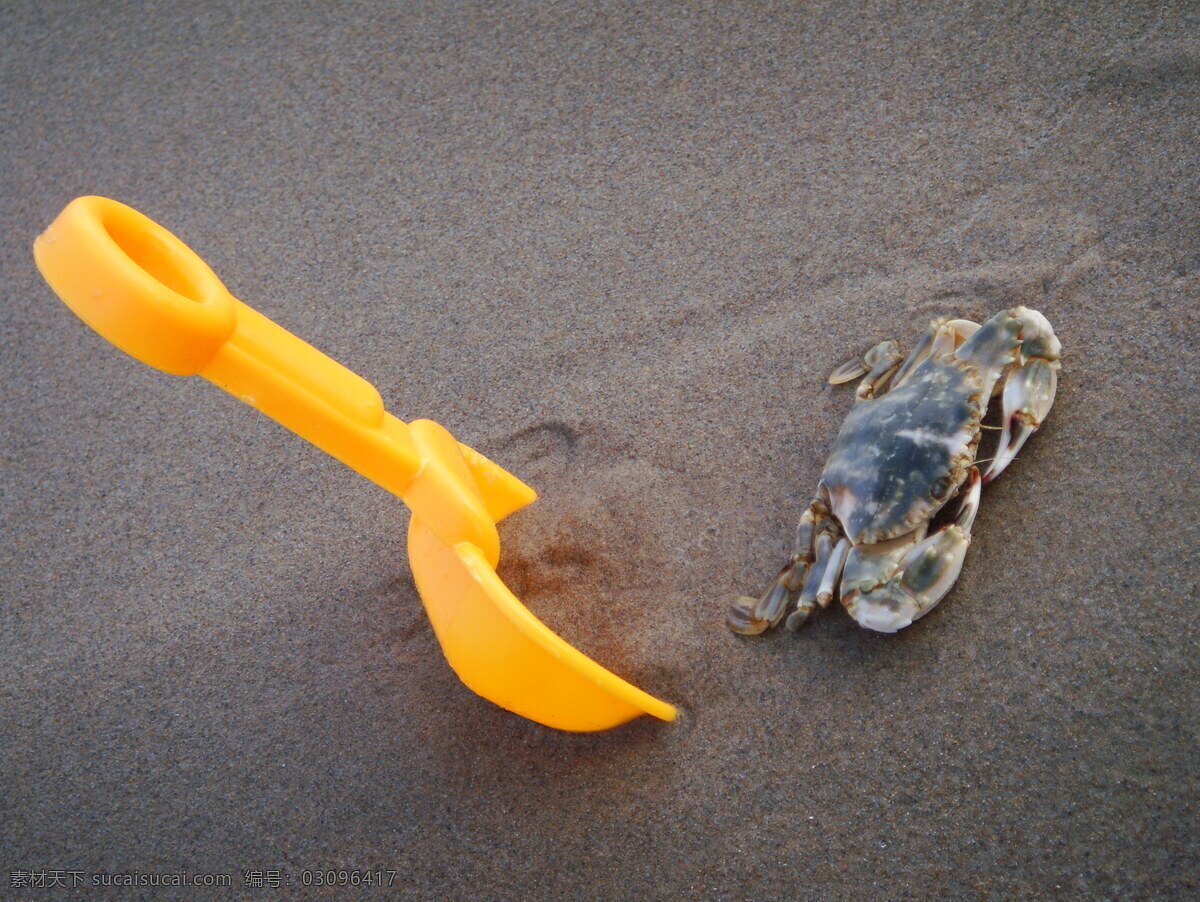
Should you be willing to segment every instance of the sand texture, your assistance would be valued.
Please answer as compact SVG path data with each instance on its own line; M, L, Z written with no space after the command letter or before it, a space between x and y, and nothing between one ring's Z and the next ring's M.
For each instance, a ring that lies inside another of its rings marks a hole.
M20 3L0 7L0 899L68 897L63 891L10 889L11 870L229 872L235 885L211 898L612 899L1178 899L1199 892L1197 342L1200 281L1200 8L1194 3L844 4L624 3ZM115 351L56 300L32 265L31 241L73 196L107 194L143 210L198 250L236 295L372 381L398 417L430 417L540 490L541 500L502 525L502 576L552 628L617 672L685 710L675 726L644 719L603 735L562 735L517 718L466 691L443 660L410 579L404 543L408 512L393 498L206 382L168 377ZM722 624L729 598L759 591L780 566L854 391L823 384L832 367L885 337L911 344L934 315L980 318L1019 302L1045 312L1065 346L1058 401L1045 427L985 497L961 581L936 612L897 637L871 634L831 609L798 634L739 639ZM392 890L303 890L304 868L396 869ZM141 890L88 891L87 898L204 898L204 893ZM249 869L281 871L290 888L242 888Z

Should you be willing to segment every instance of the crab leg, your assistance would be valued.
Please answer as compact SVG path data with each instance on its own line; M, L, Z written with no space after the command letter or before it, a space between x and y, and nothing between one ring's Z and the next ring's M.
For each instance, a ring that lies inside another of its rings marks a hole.
M843 537L838 542L831 555L822 575L817 591L816 601L823 607L827 607L831 603L840 582L845 562L849 551L852 546L849 538Z
M801 517L797 527L793 555L759 598L741 596L732 602L727 611L727 623L732 631L745 635L756 635L778 624L787 611L790 602L807 583L806 577L817 567L824 569L824 561L837 535L837 529L823 498L817 497Z
M908 357L894 375L891 388L895 388L904 383L920 363L932 356L936 357L954 350L979 329L979 325L969 320L941 317L930 322L928 329Z
M820 587L835 548L836 532L832 529L819 535L816 542L815 558L807 573L804 584L792 613L788 616L785 626L787 630L794 632L804 625L812 613L819 605L823 607L828 604L827 598L823 603L820 594Z
M894 375L892 387L894 388L902 384L915 367L929 357L934 338L941 327L948 319L940 318L930 322L928 329Z
M874 397L875 393L882 388L893 371L903 358L898 343L892 340L884 340L873 347L860 359L853 359L837 367L828 379L830 384L841 384L867 374L856 390L857 400L867 400Z

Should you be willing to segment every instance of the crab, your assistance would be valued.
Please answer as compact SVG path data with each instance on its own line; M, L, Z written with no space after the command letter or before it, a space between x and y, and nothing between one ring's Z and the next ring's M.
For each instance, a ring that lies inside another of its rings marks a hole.
M760 598L741 596L728 607L727 623L738 634L756 635L783 622L788 630L799 629L818 607L826 608L837 594L849 614L863 627L888 634L903 629L936 607L959 577L979 505L981 487L1002 473L1047 415L1055 397L1061 345L1048 321L1040 312L1020 306L1000 312L983 324L946 317L935 320L906 360L895 341L884 341L833 371L829 383L840 384L863 376L856 399L826 462L816 496L799 520L793 554ZM1003 416L999 444L990 461L975 460L988 401L1002 392ZM931 520L954 498L958 509L932 532Z

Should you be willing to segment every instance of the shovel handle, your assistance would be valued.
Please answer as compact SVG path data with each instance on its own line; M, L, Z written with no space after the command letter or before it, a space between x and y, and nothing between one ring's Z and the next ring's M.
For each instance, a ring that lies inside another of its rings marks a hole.
M34 244L34 257L45 279L65 303L91 327L133 357L172 374L202 376L262 412L401 499L447 546L466 541L476 545L494 566L500 552L495 523L537 497L529 487L428 420L407 424L386 412L376 387L232 296L204 261L172 233L136 210L111 199L89 195L71 202Z
M176 236L140 212L111 199L93 196L74 199L34 244L35 259L46 280L69 307L97 332L137 359L174 375L200 375L271 417L398 496L403 494L422 465L406 424L386 413L375 386L233 297L205 262Z

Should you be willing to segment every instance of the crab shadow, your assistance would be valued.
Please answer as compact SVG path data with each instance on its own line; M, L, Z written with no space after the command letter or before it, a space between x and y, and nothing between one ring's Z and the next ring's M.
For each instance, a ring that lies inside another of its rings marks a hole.
M759 644L760 653L776 666L792 673L810 671L814 679L825 677L836 668L839 680L857 681L871 674L904 672L917 677L937 669L943 664L945 644L954 640L946 623L939 622L953 619L956 591L952 591L936 608L910 626L892 634L877 632L861 627L836 603L827 610L818 612L811 621L795 633L780 628L769 635L757 637L730 637L748 645Z

